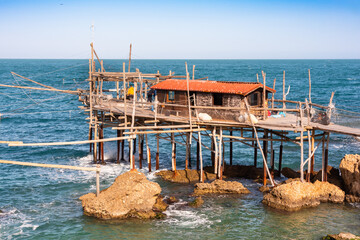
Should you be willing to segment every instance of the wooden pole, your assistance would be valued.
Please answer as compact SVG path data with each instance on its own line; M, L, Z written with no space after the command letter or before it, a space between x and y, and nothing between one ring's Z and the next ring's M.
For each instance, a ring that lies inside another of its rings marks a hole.
M100 191L100 171L96 171L96 196L99 197ZM100 168L100 166L97 166L97 168Z
M157 145L156 160L156 170L160 169L159 168L159 134L156 134Z
M267 182L267 174L266 169L265 162L267 162L267 155L268 151L267 146L267 141L263 141L263 145L265 161L263 165L263 185L266 186ZM264 130L264 139L267 139L268 138L268 134L267 130Z
M192 79L193 81L195 78L195 65L193 65Z
M308 69L309 79L309 103L312 103L311 96L311 78L310 69Z
M311 152L314 152L315 140L315 129L312 130L311 145ZM313 156L311 158L311 174L315 173L314 172L315 156L315 154L313 154Z
M200 166L200 150L199 141L197 141L197 157L196 168L198 172L200 168L199 164ZM199 133L200 135L200 132Z
M275 93L272 93L272 108L274 108L274 97ZM273 84L273 88L275 91L276 78L274 78Z
M285 86L285 71L283 71L283 109L286 109L286 105L285 100L286 102Z
M223 151L222 146L223 148L222 139L222 127L220 127L219 134L220 135L219 138L219 145L218 150L219 148L218 155L219 155L218 160L218 178L222 180L222 152Z
M191 140L192 136L192 132L190 132L188 133L189 139L189 153L188 158L189 168L192 168L191 157L191 151L192 147L191 149L192 144L190 140Z
M200 160L200 182L202 182L203 184L204 180L204 175L203 166L202 151L201 137L201 133L199 130L198 135L198 145Z
M324 174L325 170L325 134L326 136L325 131L322 138L322 181L325 181L325 172Z
M263 71L262 73L263 79L263 109L264 107L263 114L263 119L265 120L267 116L266 111L267 113L266 108L267 108L266 103L266 75Z
M101 153L101 163L104 164L105 164L104 157L104 142L100 142L99 145L100 143ZM104 139L104 129L102 124L101 127L101 139Z
M129 72L130 72L131 62L131 58L132 44L130 44L129 58L128 71Z
M230 167L233 163L233 142L231 139L230 144L230 151L229 155L230 153L230 159L229 161ZM233 136L233 132L231 130L230 132L230 136Z
M257 151L258 147L257 142L255 142L254 151L254 167L257 167Z
M125 161L124 156L125 141L123 139L121 142L121 161ZM121 135L123 135L123 131L121 131Z
M278 177L281 177L282 163L283 146L283 145L281 142L279 153L279 162L278 173Z
M120 161L120 145L121 141L120 143L121 140L117 140L117 156L116 161L119 165ZM121 135L121 131L119 130L117 130L117 137L120 137Z
M92 140L93 131L91 126L89 123L89 140ZM89 151L91 154L92 150L92 143L90 143L89 146Z
M139 144L138 142L139 149L138 154L139 152L139 169L142 169L143 153L144 140L142 139L145 138L141 135L139 135Z
M148 169L150 173L151 171L151 151L149 147L148 141L148 137L149 136L145 135L146 149L147 157L148 165Z
M186 135L186 149L185 164L185 170L189 169L188 168L189 156L189 150L190 152L189 147L189 137L190 139L189 134L188 132Z

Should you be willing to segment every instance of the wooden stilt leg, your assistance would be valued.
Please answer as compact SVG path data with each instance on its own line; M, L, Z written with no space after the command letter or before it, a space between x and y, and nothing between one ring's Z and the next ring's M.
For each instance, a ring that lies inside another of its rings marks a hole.
M157 141L157 145L156 160L156 170L160 169L159 168L159 139L158 135L156 135Z
M279 153L279 163L278 172L279 170L278 175L279 178L281 176L282 164L282 157L283 149L283 145L281 142Z
M263 185L266 186L267 182L267 176L266 167L264 163L263 166ZM267 162L268 151L267 146L267 141L263 141L263 145L264 153L265 161ZM264 130L264 139L267 139L268 137L267 130Z
M89 126L89 140L92 140L93 130L90 124ZM89 151L91 154L92 150L92 143L90 143L89 146Z
M143 153L143 149L144 143L143 136L139 136L139 152L138 150L139 154L139 169L142 169Z
M117 140L117 152L116 163L119 164L120 162L120 140ZM119 130L117 130L117 137L120 137L121 135L121 131Z
M148 164L148 169L150 173L151 171L151 151L148 144L148 137L146 133L145 135L145 139L146 149L146 153Z
M192 168L191 157L191 147L192 145L190 140L189 142L189 152L188 159L189 163L188 161L189 164L189 168ZM188 133L189 135L189 139L191 139L192 135L192 133Z
M125 161L124 156L125 141L126 140L121 140L121 161ZM121 136L123 136L123 131L121 131Z
M271 161L271 174L273 178L274 176L275 163L274 158L275 160L275 150L272 150Z
M189 160L189 135L187 132L186 137L186 146L185 144L186 149L185 164L185 170L189 169L188 168Z
M258 146L256 141L254 147L254 167L257 167L257 150Z
M104 164L105 164L104 157L104 142L102 142L100 143L101 149L101 163ZM101 127L101 139L105 138L104 137L104 129L102 125Z
M198 140L197 142L197 163L196 161L197 165L196 163L196 168L199 172L200 166L199 167L200 162L200 155L199 150L200 148Z

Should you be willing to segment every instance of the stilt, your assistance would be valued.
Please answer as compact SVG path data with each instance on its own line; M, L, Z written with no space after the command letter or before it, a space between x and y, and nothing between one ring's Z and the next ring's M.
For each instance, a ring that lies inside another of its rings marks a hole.
M282 163L282 158L283 148L283 144L281 143L279 151L279 162L278 173L278 177L281 177Z
M100 143L101 159L101 164L105 164L104 157L104 142L102 142ZM104 137L104 128L102 124L101 129L101 139L105 138Z
M122 140L117 140L117 154L116 163L119 164L120 162L120 141ZM117 130L117 137L121 137L121 131L119 130Z
M267 182L267 174L265 164L263 164L263 185L266 186ZM267 141L263 141L263 145L264 153L265 162L267 162L268 149L267 148ZM264 139L267 139L268 138L268 134L267 130L264 130Z
M325 170L325 131L322 138L322 181L325 181L325 172L324 174Z
M175 173L176 169L175 156L175 146L174 133L171 133L171 142L172 150L171 157L172 167L172 171L174 171Z
M142 169L143 153L144 140L143 138L145 137L140 135L139 138L139 145L138 143L139 147L139 169Z
M255 142L254 151L254 167L257 167L257 151L258 147L257 142Z
M315 131L313 128L312 132L311 143L311 152L315 151L314 150L315 142ZM313 154L313 156L311 158L311 174L315 173L314 172L315 156L315 154Z
M189 169L188 168L189 159L188 161L189 158L189 133L187 133L186 136L186 146L185 144L186 149L185 164L185 170Z
M148 137L146 133L145 135L145 139L146 149L146 153L148 165L148 171L151 172L151 151L148 144Z
M92 127L89 123L89 140L92 140L93 135L92 137L93 133ZM92 147L93 143L90 143L89 146L89 151L91 154L92 150Z
M196 167L196 168L198 172L200 168L199 164L200 166L200 151L199 153L200 149L199 143L197 140L197 160L196 164L197 162Z
M189 168L192 168L191 157L191 151L192 141L189 141L189 149L188 160ZM193 133L188 133L189 135L189 140L191 140L192 134Z
M232 166L233 154L233 143L231 138L230 140L230 151L229 155L230 153L230 158L229 165ZM233 132L231 130L230 132L230 136L233 136Z
M121 140L121 161L125 161L124 156L125 141L123 140ZM123 132L125 131L121 131L121 135L123 136Z
M201 138L201 133L199 130L198 135L198 154L200 158L200 182L204 183L204 177L203 164L202 153Z
M221 181L222 179L222 166L223 152L222 135L222 127L220 127L219 134L219 145L218 150L219 148L218 153L218 177Z
M325 162L324 167L324 181L327 182L327 174L328 160L328 150L326 147L325 152L325 160L324 164Z
M158 135L159 137L158 133L156 136L157 140L157 145L156 160L156 170L160 169L159 168L159 139Z
M271 161L271 174L274 178L274 173L275 163L274 158L275 160L275 150L272 150Z
M215 167L215 147L214 138L215 137L211 138L211 157L212 167ZM213 133L214 135L214 130Z

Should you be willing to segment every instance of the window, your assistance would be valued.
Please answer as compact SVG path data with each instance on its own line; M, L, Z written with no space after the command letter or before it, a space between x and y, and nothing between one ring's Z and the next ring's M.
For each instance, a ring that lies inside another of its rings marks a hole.
M168 101L170 102L175 101L175 92L173 91L169 91L168 94Z
M222 106L223 104L223 95L218 93L214 93L213 95L214 103L215 106Z
M252 94L248 97L248 98L250 102L251 107L252 106L256 106L259 105L259 93L254 93Z

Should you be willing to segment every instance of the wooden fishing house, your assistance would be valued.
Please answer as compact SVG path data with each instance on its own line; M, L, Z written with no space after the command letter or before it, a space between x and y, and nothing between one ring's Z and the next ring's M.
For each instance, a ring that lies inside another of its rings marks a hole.
M239 120L239 116L244 116L245 112L245 103L244 99L246 98L250 106L250 112L259 118L263 118L263 112L254 109L264 107L267 105L269 93L275 93L274 89L266 87L264 92L264 85L257 82L241 82L198 80L168 79L152 86L151 89L156 90L160 107L157 112L160 114L182 116L189 116L187 91L189 94L190 106L197 106L201 107L200 113L205 113L215 120ZM195 117L195 111L191 111L191 115ZM233 108L240 108L238 109L231 109Z

